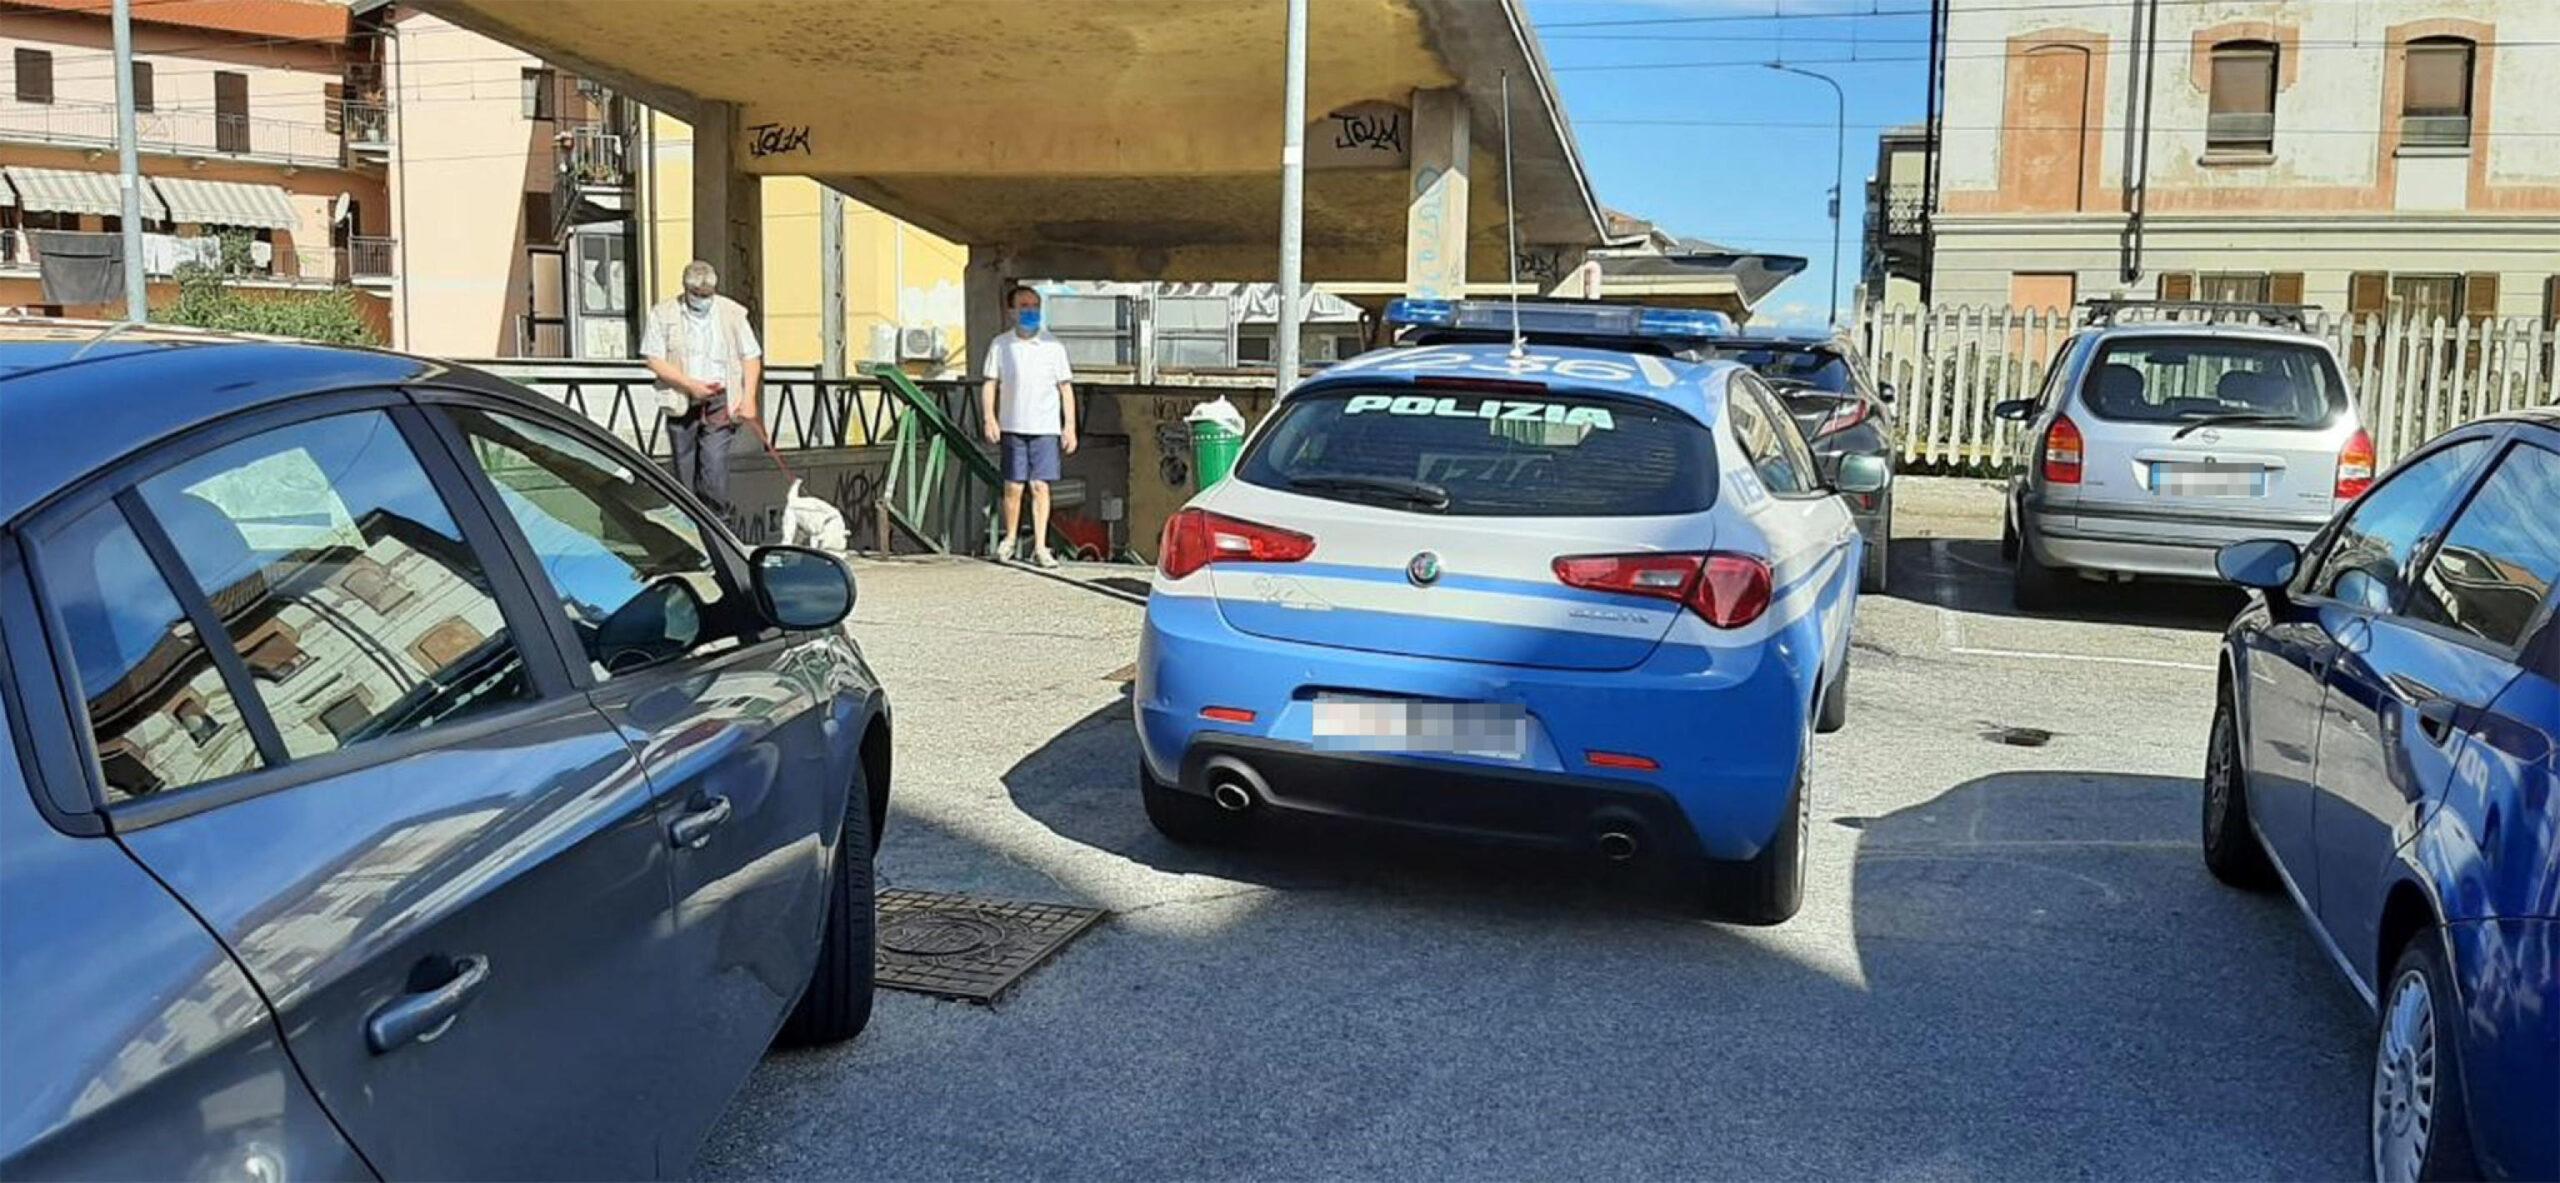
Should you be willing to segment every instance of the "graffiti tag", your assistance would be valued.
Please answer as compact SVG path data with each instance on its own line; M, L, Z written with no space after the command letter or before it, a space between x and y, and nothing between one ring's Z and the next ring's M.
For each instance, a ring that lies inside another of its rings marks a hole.
M1404 118L1402 111L1391 109L1379 109L1337 112L1330 117L1336 122L1334 148L1341 150L1364 149L1381 150L1401 155L1406 149Z
M759 158L793 152L810 154L811 127L807 125L789 125L766 123L751 126L746 129L750 137L749 149L752 156Z

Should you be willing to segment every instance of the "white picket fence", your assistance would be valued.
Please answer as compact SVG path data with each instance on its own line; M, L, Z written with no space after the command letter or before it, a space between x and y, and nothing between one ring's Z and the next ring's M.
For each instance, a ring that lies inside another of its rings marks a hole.
M1913 470L1952 473L2004 472L2021 424L1993 418L1992 407L2003 400L2035 397L2054 354L2081 324L2074 311L1999 306L1884 308L1862 321L1858 338L1879 380L1897 387L1896 415L1902 465ZM2553 357L2560 339L2535 318L2455 322L2314 313L2307 327L2336 346L2347 367L2351 393L2383 466L2450 427L2502 410L2560 403L2560 366Z

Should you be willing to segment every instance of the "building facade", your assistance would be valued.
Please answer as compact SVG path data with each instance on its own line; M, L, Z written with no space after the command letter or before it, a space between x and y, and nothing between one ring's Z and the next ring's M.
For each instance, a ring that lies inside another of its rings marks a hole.
M135 98L149 296L156 307L177 298L176 273L189 262L220 268L232 286L254 295L346 287L366 323L384 340L390 337L394 232L386 185L388 124L381 97L377 42L359 31L347 6L318 0L191 1L135 6ZM36 244L47 232L98 233L121 229L116 87L110 26L103 5L82 0L0 1L0 253L0 307L42 314L121 317L122 300L65 303L46 299Z
M1927 232L1923 249L1895 257L1871 234L1871 274L1925 282L1932 303L2057 307L2107 295L2308 303L2333 312L2465 319L2553 317L2560 302L2560 107L2548 82L2560 60L2560 5L2544 0L2243 0L2038 7L1999 0L1941 0L1943 59L1934 189L1924 217L1898 223L1905 234ZM1909 194L1896 165L1884 200Z

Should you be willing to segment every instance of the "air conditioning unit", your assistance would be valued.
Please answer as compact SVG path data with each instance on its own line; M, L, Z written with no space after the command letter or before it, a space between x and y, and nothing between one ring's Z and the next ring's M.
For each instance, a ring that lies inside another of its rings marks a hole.
M941 361L946 354L944 329L938 327L904 327L899 330L898 345L899 360L920 360Z
M869 361L881 363L893 363L899 360L898 350L900 331L896 325L876 324L871 327L869 346L866 357Z

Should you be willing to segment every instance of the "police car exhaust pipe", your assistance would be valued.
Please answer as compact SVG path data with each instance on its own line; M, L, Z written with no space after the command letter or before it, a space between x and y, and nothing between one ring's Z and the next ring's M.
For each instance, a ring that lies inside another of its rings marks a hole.
M1639 844L1634 835L1624 831L1607 831L1598 837L1596 847L1601 856L1611 862L1625 862L1633 859L1639 851Z
M1222 756L1211 761L1206 770L1206 781L1213 801L1222 809L1231 813L1245 812L1257 804L1264 792L1262 780L1250 767L1235 759Z

